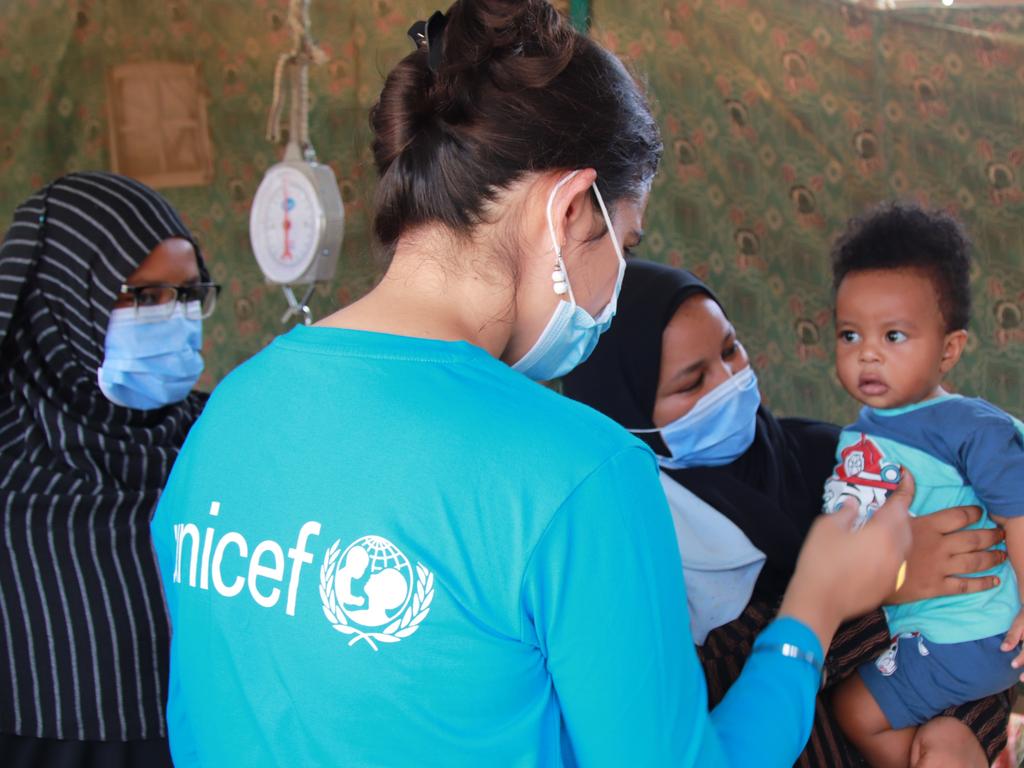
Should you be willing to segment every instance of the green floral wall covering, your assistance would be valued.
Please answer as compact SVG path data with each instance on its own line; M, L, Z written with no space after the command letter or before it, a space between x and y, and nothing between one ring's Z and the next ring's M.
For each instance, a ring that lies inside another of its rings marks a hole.
M0 97L4 118L0 119L0 212L5 228L15 205L50 178L75 169L109 168L105 74L109 67L129 61L163 60L200 63L208 98L208 115L214 154L214 182L208 186L162 190L199 238L214 278L225 286L216 313L204 325L204 355L208 364L199 385L206 390L286 328L279 321L287 305L278 288L264 284L248 244L248 209L264 170L280 158L281 150L267 143L264 134L277 55L291 48L287 0L77 0L22 0L0 3ZM381 270L371 250L370 223L374 180L367 115L388 68L411 48L405 32L412 21L433 10L433 3L389 0L312 0L313 33L331 61L311 71L311 135L321 160L330 163L339 181L347 215L345 240L335 282L320 288L310 304L317 318L367 292Z
M848 215L879 199L904 196L951 208L964 218L977 243L976 310L969 351L952 380L956 388L1024 414L1024 204L1020 176L1024 153L1024 14L1017 9L874 12L828 0L592 0L595 34L646 76L664 133L666 157L651 200L643 256L691 267L719 289L756 363L768 402L780 412L846 420L855 410L833 380L827 248ZM263 282L248 247L247 210L262 173L279 155L263 136L275 58L290 45L284 0L161 0L22 0L0 4L0 215L5 225L16 203L50 178L70 170L108 167L105 76L107 68L130 60L199 62L208 95L215 168L213 185L165 191L200 238L216 279L226 286L217 314L206 324L207 389L281 330L282 296ZM373 182L366 115L391 64L408 51L407 26L434 11L437 2L313 0L314 35L332 59L312 72L314 145L339 178L348 219L338 278L318 292L312 306L317 317L367 291L380 271L369 237Z
M593 0L596 35L644 72L656 101L666 147L665 162L652 194L645 256L695 269L720 292L757 366L767 400L778 412L848 420L857 409L834 380L828 247L849 216L884 198L905 198L951 209L965 221L978 247L973 289L976 303L969 350L951 378L952 385L964 393L983 396L1019 414L1024 412L1024 324L1024 201L1020 179L1024 150L1024 14L1018 9L876 12L838 2L799 0L734 0L665 2Z

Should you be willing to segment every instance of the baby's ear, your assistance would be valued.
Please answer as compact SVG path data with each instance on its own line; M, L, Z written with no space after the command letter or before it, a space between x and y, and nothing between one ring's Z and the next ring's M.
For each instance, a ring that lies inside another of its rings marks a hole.
M940 369L943 374L948 373L958 362L964 350L968 337L968 331L961 329L946 334L944 341L942 357L940 363Z

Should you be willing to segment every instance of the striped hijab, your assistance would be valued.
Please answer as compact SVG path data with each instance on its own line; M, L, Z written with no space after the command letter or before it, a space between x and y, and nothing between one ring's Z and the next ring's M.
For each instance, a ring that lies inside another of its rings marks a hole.
M151 549L148 521L180 446L203 404L200 396L150 412L112 405L99 391L97 379L109 317L121 285L159 242L172 237L192 238L170 205L152 190L128 178L104 173L76 173L55 181L20 205L0 250L0 633L0 732L47 738L120 741L163 736L168 631L160 584Z

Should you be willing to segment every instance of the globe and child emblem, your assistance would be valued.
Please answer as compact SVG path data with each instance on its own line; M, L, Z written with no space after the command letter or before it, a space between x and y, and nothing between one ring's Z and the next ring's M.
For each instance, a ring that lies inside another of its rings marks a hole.
M409 562L403 553L388 540L377 536L365 536L350 545L341 555L335 577L335 589L341 608L352 623L367 627L380 627L390 622L396 614L405 608L410 596L413 576Z
M368 535L358 539L342 551L339 539L326 551L320 575L320 592L324 614L335 630L352 637L349 647L364 639L376 652L379 643L394 643L415 633L427 615L433 598L433 574L421 563L417 563L415 570L403 552L389 540L380 536Z

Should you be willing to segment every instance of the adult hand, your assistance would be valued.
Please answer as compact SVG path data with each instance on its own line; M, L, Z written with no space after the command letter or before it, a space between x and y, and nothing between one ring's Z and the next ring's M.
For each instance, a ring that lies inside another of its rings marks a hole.
M911 536L909 509L914 493L914 481L909 472L904 471L904 476L898 488L861 529L852 529L857 516L856 505L850 500L836 513L818 517L808 534L779 612L802 621L817 634L823 648L828 648L833 634L841 621L863 614L878 607L895 586L898 571L910 548Z
M1006 551L989 549L1005 539L1001 528L962 530L967 526L975 523L981 518L982 510L976 506L948 508L926 516L910 519L913 541L907 560L906 580L900 589L891 593L884 602L889 605L911 602L922 599L983 591L998 586L999 580L995 576L969 577L963 575L988 570L1006 560Z
M918 728L911 747L910 768L987 768L988 760L978 740L969 728L959 720L951 717L937 717Z

